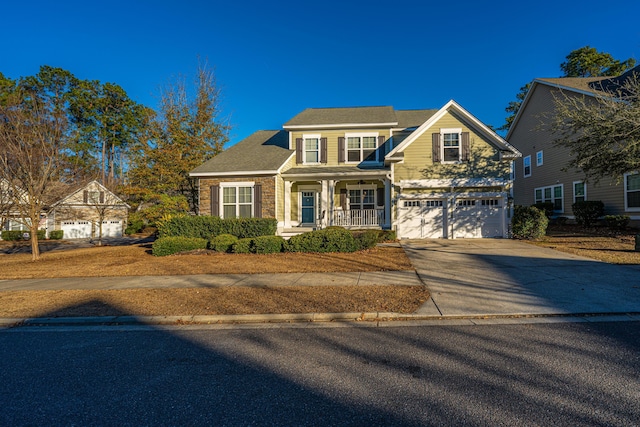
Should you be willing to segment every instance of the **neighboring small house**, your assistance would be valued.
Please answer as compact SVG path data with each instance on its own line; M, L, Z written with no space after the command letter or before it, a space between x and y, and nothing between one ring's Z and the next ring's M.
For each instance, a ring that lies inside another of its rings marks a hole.
M540 78L534 80L506 136L507 141L522 153L522 157L516 161L514 185L514 204L528 206L540 202L553 202L555 216L574 218L572 207L573 202L586 200L603 201L606 215L628 215L634 221L640 221L640 174L627 174L619 185L612 179L603 179L597 184L585 181L585 175L581 171L565 170L570 153L566 148L558 147L553 144L554 136L545 124L554 113L554 99L563 96L582 96L593 97L610 95L610 90L618 86L633 72L640 74L640 66L618 77L564 78Z
M286 236L314 228L341 226L354 229L367 228L395 229L400 238L439 238L504 237L508 236L508 219L511 161L520 154L503 139L455 102L451 101L438 110L395 110L391 107L317 108L306 109L283 125L284 130L258 131L192 171L189 175L199 180L200 214L224 217L277 217L279 234Z
M125 202L97 181L93 181L76 190L57 202L52 204L48 210L47 231L58 230L63 230L63 238L67 239L86 238L98 238L100 234L100 227L102 227L102 237L122 237L126 226L129 207Z

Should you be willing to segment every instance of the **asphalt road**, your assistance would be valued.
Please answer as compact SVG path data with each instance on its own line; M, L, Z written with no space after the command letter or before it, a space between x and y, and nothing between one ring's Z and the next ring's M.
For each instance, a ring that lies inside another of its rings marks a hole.
M189 328L19 328L0 331L0 426L114 425L316 426L533 425L584 425L631 426L640 424L640 322L613 322L609 323L570 323L470 326L405 326L369 327L350 323L338 327L302 326L269 328L255 327L221 329Z

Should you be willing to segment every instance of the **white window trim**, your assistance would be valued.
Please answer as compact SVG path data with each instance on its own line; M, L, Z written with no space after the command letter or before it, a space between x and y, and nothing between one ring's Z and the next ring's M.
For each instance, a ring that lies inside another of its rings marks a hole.
M624 193L624 201L625 211L632 212L640 212L640 207L629 207L628 205L627 190L627 178L630 176L636 175L639 173L627 173L625 174L624 175L624 180L623 185L624 185L623 189Z
M374 209L382 208L382 206L378 206L377 201L377 196L376 192L378 188L376 184L346 184L347 193L347 197L348 209L351 209L351 203L349 195L349 190L374 190L374 202L373 200ZM359 205L363 206L363 202ZM362 192L361 195L362 198Z
M586 182L582 181L575 181L572 183L573 197L573 203L577 202L576 201L576 193L575 188L576 184L583 184L584 186L584 199L586 202L587 198L587 186Z
M254 192L255 182L251 181L250 182L244 181L246 182L221 182L219 185L219 192L218 215L220 218L224 218L224 188L236 187L236 218L238 218L238 212L239 203L237 195L237 187L251 187L252 194L251 197L251 217L253 217L254 210L255 198Z
M544 197L544 190L550 187L551 191L551 202L555 201L554 192L554 188L560 187L561 191L561 195L560 197L562 208L559 210L554 209L554 213L564 213L564 199L565 201L564 192L564 184L555 184L550 186L540 187L534 188L534 203L539 202L536 199L535 193L538 189L542 191L542 198L541 202L545 202Z
M461 162L462 150L462 128L442 128L440 131L440 153L442 161L440 162L443 164L455 164ZM444 134L458 134L458 160L454 161L445 161L445 154Z
M375 164L380 163L378 152L379 147L378 144L378 140L379 132L359 132L357 133L345 133L344 148L344 154L345 164L358 164L362 163ZM361 140L360 152L360 156L361 160L357 161L349 161L348 158L349 149L348 148L348 139L351 137L358 137L362 138L367 137L375 137L376 147L374 151L375 153L376 159L372 161L365 161L363 157L363 149L362 142Z
M303 164L307 164L316 165L321 163L321 155L322 147L321 138L321 134L302 134L302 156ZM318 147L317 151L318 155L318 162L308 162L306 158L306 139L318 139Z
M523 175L525 178L531 176L531 171L532 167L531 162L531 155L530 155L523 157ZM526 162L528 158L529 166L529 173L527 174L526 170L527 172Z
M541 151L536 152L536 166L542 166L544 161L543 156L543 150L539 150Z

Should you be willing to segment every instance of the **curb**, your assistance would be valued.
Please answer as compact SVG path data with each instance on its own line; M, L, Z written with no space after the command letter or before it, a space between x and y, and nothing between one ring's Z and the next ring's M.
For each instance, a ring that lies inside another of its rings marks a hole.
M388 312L351 312L349 313L311 313L289 314L229 315L150 316L122 316L35 318L0 318L0 328L9 328L43 326L121 326L183 325L244 324L287 323L376 322L403 321L469 321L473 324L494 321L549 319L583 321L590 319L604 321L610 320L621 321L640 321L640 312L596 313L518 314L493 314L466 316L457 315L447 316L442 316L407 314Z

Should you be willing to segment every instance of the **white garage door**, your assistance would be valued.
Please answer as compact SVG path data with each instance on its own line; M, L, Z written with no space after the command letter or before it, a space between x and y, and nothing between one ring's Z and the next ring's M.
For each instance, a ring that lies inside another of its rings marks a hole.
M123 237L123 221L119 220L107 220L103 221L102 228L102 237Z
M504 237L502 198L487 198L485 199L462 199L457 201L453 217L454 238L481 238Z
M445 213L446 203L441 199L425 199L423 200L406 200L400 201L400 206L398 209L398 222L397 227L398 237L402 239L441 238L445 236L444 231L446 228L446 217Z
M91 236L92 224L88 221L63 221L61 225L61 229L63 230L63 238L67 239L90 238Z

